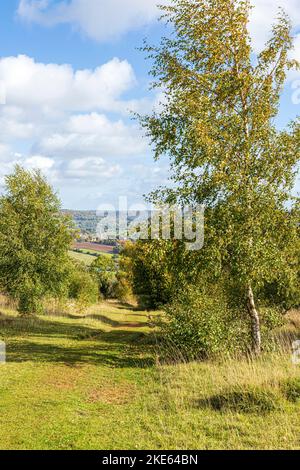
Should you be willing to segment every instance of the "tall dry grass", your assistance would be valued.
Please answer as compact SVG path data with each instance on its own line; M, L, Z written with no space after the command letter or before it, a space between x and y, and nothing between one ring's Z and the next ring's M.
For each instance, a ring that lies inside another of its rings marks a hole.
M150 383L145 395L143 415L145 429L155 439L159 441L162 448L201 449L300 449L300 365L293 362L291 342L296 338L300 339L300 312L294 311L287 316L285 325L276 335L276 350L272 352L265 352L259 358L224 355L220 360L214 360L187 362L174 348L172 361L167 364L161 360L161 355L158 349L154 380L159 384L156 388Z

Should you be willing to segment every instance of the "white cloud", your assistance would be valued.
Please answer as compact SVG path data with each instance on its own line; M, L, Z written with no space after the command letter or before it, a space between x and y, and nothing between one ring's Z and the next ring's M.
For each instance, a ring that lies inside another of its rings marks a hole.
M159 13L157 7L157 3L164 3L166 0L131 0L75 0L55 2L46 0L21 0L19 4L18 11L19 16L27 21L34 22L47 26L51 26L63 23L71 24L76 29L88 36L98 41L106 41L117 38L131 30L140 28L152 22L158 17Z
M37 168L43 171L46 171L51 169L55 165L55 161L53 159L42 156L35 155L37 156L32 156L26 159L25 158L24 164L27 168L31 168L33 169Z
M54 2L47 0L20 0L18 11L20 17L30 22L35 22L47 26L51 26L61 23L69 23L90 37L100 41L106 41L119 36L129 31L150 23L156 20L160 13L156 5L171 2L169 0L75 0ZM300 15L299 0L251 0L254 8L251 14L251 30L255 48L260 49L267 40L270 29L276 18L278 8L283 7L290 16L295 27L300 25Z
M7 104L0 107L0 139L8 143L18 140L33 141L33 154L45 156L74 158L80 155L87 157L137 154L145 150L145 144L136 125L126 123L124 119L110 120L103 112L125 113L126 107L130 107L130 103L122 99L122 94L136 84L134 72L129 63L115 58L93 70L83 70L75 71L70 65L62 65L38 63L26 56L0 58L0 80L5 86L7 97ZM133 107L137 108L139 104L136 100Z
M135 74L130 64L125 60L115 58L93 70L89 69L76 71L69 65L46 64L36 62L30 57L23 55L15 57L8 57L0 59L0 80L6 91L6 101L8 106L18 106L27 109L38 108L49 114L49 110L78 111L88 111L92 109L97 109L113 111L119 111L124 109L124 103L120 102L120 96L136 84Z
M27 139L35 134L36 128L32 122L27 122L22 119L21 113L10 113L10 108L6 107L1 110L0 115L0 134L2 142L17 139Z
M75 155L88 157L92 156L104 156L117 157L122 156L139 155L146 151L147 147L137 126L126 124L121 120L115 121L111 121L103 114L94 113L86 115L73 115L66 124L60 131L48 136L43 137L34 147L34 151L39 153L53 156L70 158Z
M122 171L120 165L107 165L104 159L95 157L91 157L87 158L83 158L77 159L72 160L65 165L63 169L65 177L69 178L82 180L84 178L95 179L112 178L120 175Z
M5 175L9 174L13 169L15 165L19 164L28 169L35 169L37 168L41 170L48 176L51 170L55 164L55 161L49 158L37 155L35 156L28 157L18 152L13 152L13 150L10 146L4 145L0 145L0 159L1 163L0 168L0 186L3 186L4 182Z
M299 0L252 0L253 8L251 13L250 24L250 31L252 36L254 49L257 52L261 50L268 39L269 39L272 26L276 21L278 10L281 7L287 12L291 19L294 28L298 28L300 25L300 15Z
M29 170L40 169L50 182L64 186L68 181L88 187L92 183L99 182L121 175L122 169L120 165L111 163L105 159L100 157L83 157L70 159L60 158L51 158L40 155L36 155L28 156L21 153L15 153L9 148L0 146L0 157L1 161L0 174L0 186L3 186L5 175L11 173L15 165L18 164Z
M128 108L138 109L149 105L150 99L127 101L123 99L123 94L136 84L135 74L130 64L116 58L92 70L74 70L70 65L46 64L37 62L26 56L0 58L0 80L6 89L7 101L6 105L0 106L0 184L3 184L3 175L9 173L17 163L27 168L40 168L52 183L62 186L74 183L89 186L92 182L101 181L120 175L122 171L119 161L126 163L124 157L143 155L146 151L146 144L137 125L128 120ZM118 117L108 117L107 112L114 112Z

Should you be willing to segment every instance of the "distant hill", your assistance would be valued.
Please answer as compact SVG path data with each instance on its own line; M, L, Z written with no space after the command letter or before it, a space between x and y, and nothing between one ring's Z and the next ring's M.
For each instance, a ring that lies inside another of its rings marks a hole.
M91 211L69 210L63 210L63 214L64 213L72 217L77 227L83 235L86 234L93 236L96 235L96 231L97 225L101 218L97 216L97 211Z
M64 214L71 216L74 221L77 228L79 229L82 236L93 237L97 237L97 226L99 222L103 219L103 215L102 217L98 215L96 210L88 210L84 211L80 210L63 210ZM127 215L127 219L129 223L135 220L136 217ZM108 244L105 240L101 243L112 245L117 244L111 239ZM117 221L121 213L117 211Z

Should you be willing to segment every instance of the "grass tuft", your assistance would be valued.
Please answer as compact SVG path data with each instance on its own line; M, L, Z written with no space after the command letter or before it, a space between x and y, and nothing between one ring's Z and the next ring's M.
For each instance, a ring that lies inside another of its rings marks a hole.
M244 388L237 387L209 397L206 402L210 407L216 411L228 411L241 413L264 414L272 412L281 409L281 401L279 395L272 391L265 388L249 386ZM205 399L199 403L205 403Z

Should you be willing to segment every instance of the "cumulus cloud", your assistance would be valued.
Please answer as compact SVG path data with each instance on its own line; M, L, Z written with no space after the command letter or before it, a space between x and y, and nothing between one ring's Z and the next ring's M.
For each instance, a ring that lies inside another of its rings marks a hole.
M157 0L79 0L61 1L57 2L45 0L21 0L18 9L18 15L25 20L38 23L47 26L51 26L64 23L70 24L76 29L89 37L98 41L106 41L118 38L124 34L131 30L140 28L152 22L158 17ZM160 0L161 4L168 0Z
M124 157L143 155L146 151L146 143L143 139L137 125L128 120L128 108L136 109L140 106L144 107L147 100L126 101L122 95L136 85L135 73L129 63L116 58L92 70L75 70L69 65L39 63L27 56L23 56L0 58L0 81L6 89L6 105L0 107L0 159L1 163L0 176L0 184L3 184L3 175L9 173L15 164L20 164L27 168L40 168L53 183L66 184L67 181L90 185L92 181L101 181L120 175L122 171L118 159L125 162ZM13 152L18 147L22 148L22 152Z
M0 186L3 186L5 177L5 175L9 174L13 169L15 165L19 164L28 169L38 169L42 170L44 174L50 175L50 170L55 166L55 161L49 158L37 155L33 155L29 157L21 153L13 151L12 147L5 145L0 145Z
M82 115L72 115L66 125L60 131L41 139L34 147L34 151L44 154L51 155L55 155L59 157L70 157L77 155L88 157L91 156L122 156L137 155L146 151L146 143L143 139L137 126L126 124L121 120L115 121L111 121L104 114L100 114L94 113Z
M107 41L121 37L124 33L154 22L160 14L157 4L167 4L172 0L79 0L62 1L40 0L20 0L18 11L18 16L29 22L33 22L46 26L54 26L61 23L69 24L89 37L100 42ZM250 28L255 52L259 52L264 46L270 35L271 30L277 16L279 7L281 7L289 14L296 33L300 26L300 15L299 0L252 0L253 7L250 18ZM295 44L295 57L300 58L299 34Z
M92 179L96 178L98 180L102 178L106 179L115 177L119 176L122 172L120 165L108 165L104 159L95 157L85 158L75 159L62 165L65 177L75 179L82 180L82 178L87 178Z
M72 184L72 182L84 186L89 186L92 184L99 183L118 176L122 174L122 167L118 164L113 164L101 157L84 157L68 159L62 158L52 158L41 155L34 155L29 156L21 153L15 153L9 148L2 148L0 145L0 157L1 161L0 174L0 186L4 185L4 179L5 175L11 173L15 165L20 165L29 170L40 169L47 178L53 183L60 185Z
M75 70L69 65L46 64L36 62L28 56L21 55L16 57L8 57L0 59L0 81L5 87L7 96L6 105L0 107L0 140L9 142L18 139L35 139L37 151L56 153L61 154L65 152L74 155L80 153L92 155L99 153L112 155L119 152L127 154L141 151L143 146L136 126L125 123L124 119L111 120L103 112L113 112L126 115L125 108L130 108L132 103L123 99L122 95L136 84L135 74L129 62L115 58L93 70Z
M154 106L159 109L164 98L163 94L158 94L154 100L149 97L136 100L124 98L125 94L137 85L134 70L128 61L115 58L93 69L76 70L70 65L40 63L27 56L0 58L0 82L5 90L6 106L0 106L0 185L2 181L2 175L8 172L16 162L29 168L36 167L41 168L52 182L59 182L61 187L74 184L95 185L100 181L101 191L105 186L105 181L120 175L118 190L125 194L126 178L131 177L129 189L133 192L147 192L146 187L159 184L167 173L167 169L153 169L151 165L138 164L134 158L146 154L146 142L136 126L128 121L128 110L147 112L150 107ZM160 13L156 5L171 0L19 0L18 16L25 21L51 27L61 24L68 24L75 30L98 42L105 42L119 39L128 32L143 27L156 21ZM279 5L283 7L292 19L296 39L293 57L300 60L300 15L299 0L252 0L255 7L252 11L249 25L255 52L259 52L270 36L272 25L275 21ZM127 162L127 176L122 173L124 167L122 162ZM290 74L289 79L296 78L300 74ZM14 149L20 147L21 151L17 154ZM134 177L139 173L139 181Z
M253 45L256 52L260 51L270 36L272 26L276 21L276 20L280 6L290 17L295 31L300 25L300 15L299 0L252 0L253 8L251 13L250 22L250 30L253 41Z
M51 169L55 165L55 161L53 159L42 156L36 155L35 155L25 159L24 164L27 168L31 168L33 169L37 168L43 171L46 171Z
M16 57L8 57L0 59L0 80L6 91L6 101L9 106L20 106L24 109L31 109L35 107L43 110L49 114L49 109L57 111L61 110L68 111L87 111L91 109L97 109L113 111L120 111L124 109L125 103L120 102L120 96L136 84L136 80L134 72L128 61L115 58L93 70L89 69L76 71L69 65L46 64L37 62L33 59L23 54Z

